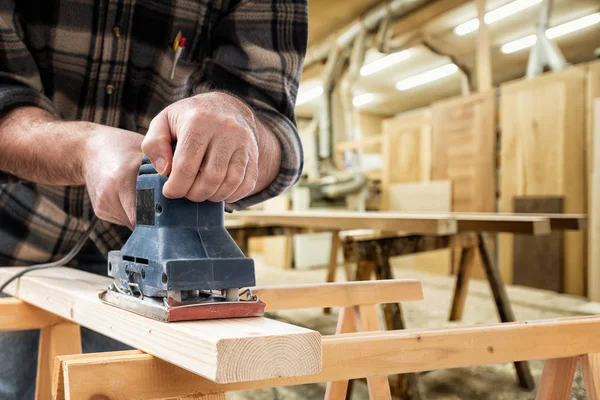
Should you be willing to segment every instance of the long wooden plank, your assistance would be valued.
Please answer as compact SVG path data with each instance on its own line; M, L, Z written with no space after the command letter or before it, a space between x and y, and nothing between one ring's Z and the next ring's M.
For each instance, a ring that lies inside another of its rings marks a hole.
M286 285L256 288L251 290L266 304L266 311L331 307L335 306L346 307L357 305L367 305L422 300L423 296L422 287L420 281L411 279L398 279L396 280L387 280L375 281L310 284Z
M15 298L0 298L0 331L12 331L19 330L40 329L47 326L53 325L64 320L53 314L33 306Z
M316 227L341 230L356 229L375 229L391 231L401 231L426 234L450 234L456 232L456 220L447 214L407 213L363 212L321 211L280 212L245 211L227 216L227 219L240 220L251 222L261 222L265 224L273 224L304 227Z
M121 355L106 356L99 354L60 358L64 369L69 375L66 389L74 399L89 398L93 395L102 395L113 400L124 399L130 400L166 397L195 392L202 393L253 389L318 382L343 380L378 375L414 372L508 362L518 360L549 359L576 356L600 350L600 341L596 340L600 332L600 317L595 316L465 327L347 334L323 338L323 369L320 373L306 376L271 379L231 384L219 384L195 375L141 352L126 352Z
M372 229L386 231L397 231L421 234L435 234L440 235L461 232L507 232L529 234L548 234L551 230L549 218L543 216L485 213L436 213L376 212L305 211L301 212L279 212L245 211L227 216L227 219L254 223L271 224L281 226L314 227L345 230L362 229Z
M321 369L321 347L320 334L314 331L265 318L251 318L186 322L169 324L153 320L101 303L97 295L110 284L112 279L68 268L58 268L33 272L13 283L6 289L9 294L59 316L154 355L195 373L222 383L315 373ZM22 268L0 268L0 283L5 281Z
M503 216L510 217L526 217L545 218L550 221L550 227L552 231L565 230L584 230L588 228L588 216L585 214L569 214L563 213L559 214L555 213L537 213L533 214L523 213L452 213L459 221L469 216L474 217L487 216L485 215L503 217Z

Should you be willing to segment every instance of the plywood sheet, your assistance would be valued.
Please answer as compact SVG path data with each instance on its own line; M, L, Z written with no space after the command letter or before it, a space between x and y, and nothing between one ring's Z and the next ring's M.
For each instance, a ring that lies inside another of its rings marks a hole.
M563 292L564 248L564 232L555 231L551 234L538 236L526 235L514 235L513 272L514 284L559 292ZM514 211L518 213L562 213L564 209L564 202L562 197L518 197L514 199Z
M545 74L535 79L519 81L503 85L501 95L501 120L502 138L501 143L500 212L513 212L513 199L517 196L563 196L565 200L564 212L569 213L584 213L585 157L584 153L586 66L570 67L562 72ZM585 292L584 238L582 232L567 232L565 236L565 259L564 288L567 293L581 295ZM499 263L503 279L507 282L512 282L513 243L511 235L501 235L500 244Z
M598 244L600 241L600 96L594 100L594 122L591 137L592 144L590 153L592 157L589 196L590 198L588 211L589 217L589 225L588 250L589 254L588 263L588 296L591 301L600 301L600 247Z
M495 140L496 136L495 109L495 92L487 92L436 103L432 106L433 128L432 180L452 180L453 190L452 200L453 211L462 212L495 212L495 196L496 192L495 175Z

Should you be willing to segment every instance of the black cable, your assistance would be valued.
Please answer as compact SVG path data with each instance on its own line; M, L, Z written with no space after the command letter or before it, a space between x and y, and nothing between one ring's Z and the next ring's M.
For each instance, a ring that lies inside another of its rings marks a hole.
M90 236L92 232L97 225L99 221L96 217L94 217L85 233L83 234L75 245L65 256L58 260L52 262L41 264L32 265L24 269L7 280L4 284L0 285L0 294L4 291L7 286L15 280L32 271L40 270L63 266L71 261L79 252Z

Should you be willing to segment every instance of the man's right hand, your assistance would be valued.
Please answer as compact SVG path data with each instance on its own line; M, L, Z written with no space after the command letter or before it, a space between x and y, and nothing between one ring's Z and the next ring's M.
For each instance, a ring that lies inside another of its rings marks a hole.
M88 138L86 156L83 163L83 175L95 214L101 219L133 229L135 225L136 209L135 189L137 175L142 157L141 144L144 136L129 131L93 124L92 135Z

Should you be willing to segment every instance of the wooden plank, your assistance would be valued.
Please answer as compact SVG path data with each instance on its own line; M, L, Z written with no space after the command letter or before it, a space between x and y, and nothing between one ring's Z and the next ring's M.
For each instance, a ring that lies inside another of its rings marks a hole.
M0 331L10 331L23 330L38 329L64 321L63 319L53 314L14 298L0 298Z
M514 235L513 254L513 283L520 285L559 292L563 292L564 250L564 234L560 232L552 232L551 234L542 236L520 235ZM553 213L560 213L563 209L563 197L515 197L514 202L514 211L520 213L532 213L536 214L540 212Z
M530 80L522 80L502 85L501 106L501 118L502 134L501 153L500 212L513 212L513 199L517 196L564 196L566 213L585 213L585 156L584 151L586 66L574 66L559 72L549 73ZM568 294L583 295L585 291L584 280L585 263L584 252L584 238L582 232L566 232L565 237L565 264L564 289ZM508 283L512 282L512 236L500 235L499 261L503 279Z
M484 18L486 13L486 0L476 0L477 11L479 23L479 27L476 40L476 59L477 87L478 91L483 92L493 89L492 76L491 49L490 47L489 30Z
M8 286L7 292L22 300L107 336L166 360L181 367L219 382L231 382L281 376L315 373L320 370L321 358L320 333L265 318L254 318L200 321L168 324L147 318L101 303L97 294L108 287L112 279L69 268L56 268L30 273ZM0 282L4 282L21 268L0 268Z
M355 305L366 305L423 300L422 287L420 281L411 279L398 279L396 280L332 283L285 285L256 288L252 290L266 305L267 311L331 307L335 306L344 307Z
M36 379L36 391L35 396L36 400L51 400L53 392L53 383L55 363L55 357L63 355L80 354L82 350L80 326L71 322L66 321L60 323L42 328L40 333Z
M415 212L450 212L452 209L451 201L452 193L452 185L450 181L433 181L429 182L409 183L401 183L391 184L388 189L387 194L388 198L386 202L390 211ZM437 251L405 256L394 260L394 265L397 267L418 269L418 270L445 275L449 274L450 250Z
M282 226L309 227L316 227L334 230L372 229L390 232L408 232L418 234L436 234L440 235L461 232L508 232L532 234L536 235L551 233L549 218L544 217L521 215L506 215L489 213L421 213L380 212L305 211L299 212L275 212L245 211L228 216L228 219L252 222L260 221L264 224L270 224Z
M388 197L387 203L389 211L414 212L452 212L452 185L451 181L430 181L432 182L408 183L401 183L391 184L388 189Z
M470 217L478 217L488 215L502 217L524 217L545 218L550 221L550 227L551 231L570 230L584 230L588 228L588 217L584 214L567 214L563 213L559 214L551 213L537 213L533 214L513 213L455 213L451 214L459 220Z
M284 212L243 211L226 217L230 219L236 219L250 222L259 221L266 224L274 224L282 226L315 227L337 230L364 229L377 229L387 231L403 231L417 233L447 234L456 232L456 220L448 214L423 214L401 213L361 212L320 211Z
M600 98L595 100L594 111L594 119L591 154L592 158L590 186L588 192L590 197L588 211L590 219L588 239L588 267L587 280L588 296L591 301L600 301L600 246L597 245L600 243Z
M572 384L578 361L577 357L567 357L569 358L554 359L546 360L536 396L536 400L545 400L549 399L558 400L569 400L571 391Z
M525 360L562 358L600 351L600 317L593 316L464 327L347 334L323 338L323 369L319 374L228 384L219 384L190 373L144 353L132 354L127 352L121 356L87 355L76 357L61 357L63 366L69 373L66 389L72 398L83 399L101 395L114 400L126 399L131 400L166 397L195 392L202 393L224 391L244 390L318 382L337 381L381 374L390 374L414 372Z

